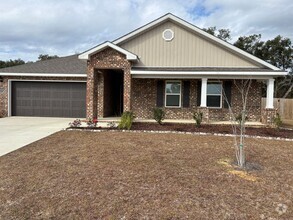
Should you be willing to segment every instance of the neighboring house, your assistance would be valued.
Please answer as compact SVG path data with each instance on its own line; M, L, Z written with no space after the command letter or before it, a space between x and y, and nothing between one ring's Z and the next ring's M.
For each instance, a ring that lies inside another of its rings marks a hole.
M209 34L187 22L171 14L166 15L111 42L105 42L77 56L77 55L13 67L0 69L0 110L3 116L11 116L15 115L26 116L88 117L86 118L120 116L123 111L133 111L136 117L140 119L150 119L153 115L153 108L160 107L165 109L167 119L192 119L193 112L200 110L204 113L205 120L229 120L227 104L223 97L224 90L232 107L236 112L241 110L241 98L234 84L234 80L249 79L253 80L249 98L249 119L257 121L271 119L275 112L273 104L274 84L274 78L286 75L284 71L225 42ZM267 98L266 109L261 109L261 92L262 82L267 84Z

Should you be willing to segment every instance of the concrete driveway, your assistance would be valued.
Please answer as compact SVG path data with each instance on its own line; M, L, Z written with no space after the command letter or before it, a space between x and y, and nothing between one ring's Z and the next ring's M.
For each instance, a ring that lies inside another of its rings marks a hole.
M69 118L55 118L33 117L8 117L6 118L0 118L0 156L1 156L17 149L31 143L43 138L56 132L68 127L68 123L73 121L75 119Z

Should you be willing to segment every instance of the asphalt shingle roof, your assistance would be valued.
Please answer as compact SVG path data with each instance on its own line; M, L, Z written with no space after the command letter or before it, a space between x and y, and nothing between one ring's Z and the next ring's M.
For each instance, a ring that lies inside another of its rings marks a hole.
M59 74L57 73L66 74L86 74L87 72L87 61L78 59L78 55L73 55L69 56L63 57L42 61L38 61L33 63L29 63L21 65L11 67L3 68L0 69L0 73L38 73Z

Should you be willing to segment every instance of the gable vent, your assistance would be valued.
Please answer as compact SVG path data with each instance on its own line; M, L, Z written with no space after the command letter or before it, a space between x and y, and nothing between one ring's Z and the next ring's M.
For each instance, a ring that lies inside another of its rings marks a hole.
M163 31L162 36L165 41L171 41L174 37L174 33L171 29L167 29Z

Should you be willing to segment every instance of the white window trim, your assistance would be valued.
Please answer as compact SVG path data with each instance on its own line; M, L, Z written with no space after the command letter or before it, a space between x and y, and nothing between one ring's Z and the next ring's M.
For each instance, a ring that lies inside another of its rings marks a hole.
M165 82L165 106L167 108L181 108L181 104L182 88L182 82L179 80L168 80L166 81ZM180 84L180 94L176 93L167 93L166 91L166 87L167 83L171 83L169 82L179 82ZM167 95L179 95L179 106L167 106Z
M211 96L220 96L220 106L218 107L212 107L208 106L208 101L206 102L207 106L207 108L214 109L222 109L222 100L223 94L222 96L223 92L223 82L215 81L208 81L207 83L207 87L208 89L208 85L211 84L216 83L214 84L219 84L221 85L220 89L221 88L220 94L209 94L207 90L206 96L206 100L208 100L208 96L210 95Z

